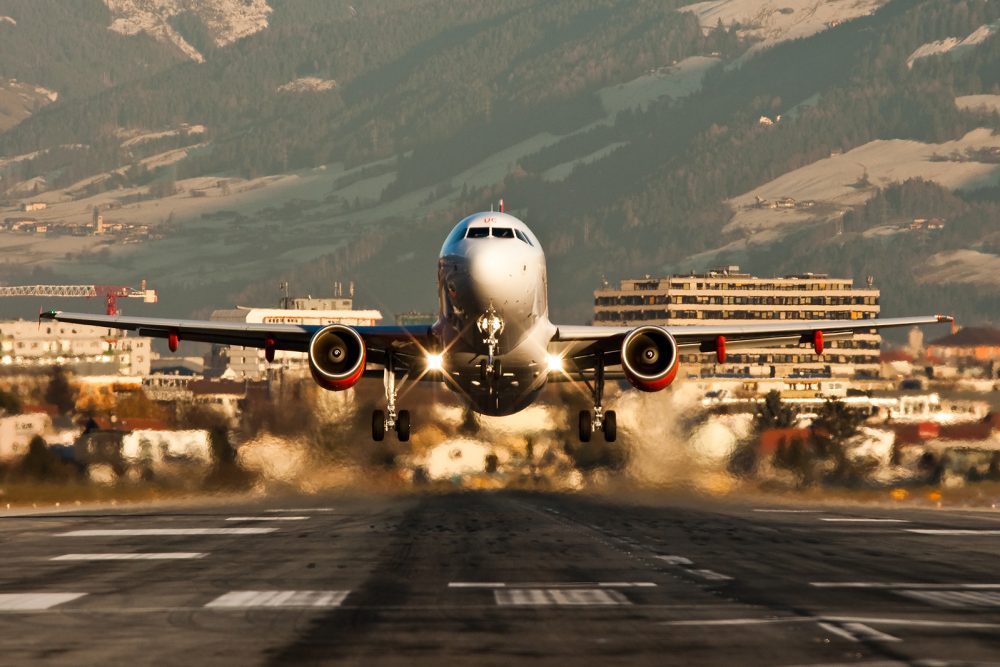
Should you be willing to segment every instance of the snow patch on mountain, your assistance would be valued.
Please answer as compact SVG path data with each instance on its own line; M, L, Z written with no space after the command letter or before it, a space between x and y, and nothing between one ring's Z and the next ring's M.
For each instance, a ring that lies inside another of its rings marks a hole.
M300 93L311 92L318 92L330 90L336 87L338 83L334 80L326 79L311 77L301 77L284 84L277 88L278 92Z
M0 131L4 131L20 122L42 107L57 101L59 94L53 91L38 85L22 82L15 79L7 80L0 79Z
M119 131L118 135L124 139L121 145L124 148L132 147L140 144L165 138L183 135L187 136L204 134L207 131L204 125L193 125L183 124L177 128L155 131L143 131L139 130Z
M928 283L948 283L989 285L996 286L1000 285L1000 256L969 249L962 249L938 253L930 257L921 278L921 282Z
M963 39L952 37L924 44L917 48L907 59L907 68L912 68L915 61L930 56L949 54L954 58L962 57L966 53L985 41L1000 29L1000 21L981 26Z
M110 30L127 35L148 34L159 41L173 45L193 61L203 62L205 57L168 24L171 17L187 12L197 15L208 29L216 45L222 47L268 28L268 15L273 11L266 0L104 0L112 15Z
M808 37L850 20L873 13L889 0L709 0L681 7L679 11L692 12L697 16L703 31L707 33L716 27L720 21L726 28L738 23L738 34L743 37L759 40L748 52L747 56L785 41Z
M964 110L981 111L1000 113L1000 95L984 94L979 95L969 95L956 97L955 102L957 107Z
M0 16L0 24L5 23L15 26L17 25L17 21L13 18L9 16Z

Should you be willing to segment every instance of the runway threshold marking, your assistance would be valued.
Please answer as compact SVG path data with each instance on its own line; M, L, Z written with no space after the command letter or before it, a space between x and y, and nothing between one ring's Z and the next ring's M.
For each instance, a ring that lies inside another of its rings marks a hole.
M84 529L55 534L58 536L73 537L109 537L142 536L225 535L254 535L275 532L277 528L253 527L244 527L240 528L191 528L183 529L179 528L163 529Z
M845 622L839 623L819 622L818 625L829 632L854 643L863 641L896 642L902 641L899 638L879 631L863 623L857 622Z
M652 588L658 585L653 582L640 582L572 582L552 583L532 582L520 583L498 582L450 582L447 587L457 589L541 589L606 588Z
M326 608L339 607L351 591L341 590L319 591L306 590L302 591L293 590L283 591L250 591L231 591L206 604L205 608Z
M0 594L0 612L23 611L39 611L46 610L82 597L87 593L13 593L11 594Z
M1000 607L1000 592L990 591L956 590L899 590L894 591L899 595L931 604L938 607L955 608L995 608Z
M494 598L497 606L618 606L631 605L630 601L618 591L600 588L584 589L542 589L499 589L494 591Z
M995 536L1000 535L1000 530L988 529L976 530L978 529L905 529L906 532L927 535L956 536Z
M898 589L921 590L952 590L956 589L981 590L1000 589L1000 584L996 583L927 583L905 582L810 582L810 586L818 588L840 588L863 589Z
M156 553L74 553L53 557L50 561L114 561L137 560L180 560L199 559L209 555L203 552L160 552Z
M275 516L238 516L226 518L226 521L298 521L310 519L307 516L273 515Z

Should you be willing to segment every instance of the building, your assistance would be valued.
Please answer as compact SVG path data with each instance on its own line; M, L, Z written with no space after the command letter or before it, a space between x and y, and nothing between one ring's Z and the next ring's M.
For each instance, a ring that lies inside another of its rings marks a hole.
M402 313L398 313L395 317L396 324L402 326L422 326L420 325L433 326L437 321L438 317L437 313L413 311L409 311Z
M933 358L961 364L984 364L1000 361L1000 329L989 327L964 327L957 331L929 343L927 349L928 355Z
M594 324L611 326L660 325L725 325L824 319L855 320L876 318L879 313L879 290L870 285L858 289L850 279L832 278L822 274L807 274L774 278L760 278L741 272L737 265L702 274L622 280L617 287L606 285L595 291ZM724 364L718 364L713 354L683 354L679 360L689 368L686 374L704 377L846 378L877 378L880 370L880 336L874 331L855 335L851 341L829 341L825 354L818 356L804 347L740 349L731 351Z
M41 412L34 412L0 418L0 461L8 461L20 457L27 453L30 442L35 436L43 435L50 431L52 426L52 420L48 414Z
M68 323L15 320L0 322L0 367L43 367L57 365L64 366L80 375L116 375L143 376L149 374L151 352L150 339L126 336L119 330Z
M217 310L212 313L210 320L224 322L323 325L338 323L354 326L373 326L383 318L379 310L354 310L352 299L338 297L330 299L288 299L284 302L300 307L292 309L279 309L238 307L231 310ZM267 363L263 349L229 346L225 354L227 361L224 377L239 380L256 380L266 378L270 372L275 373L292 370L305 371L308 367L307 354L302 352L276 351L273 363Z

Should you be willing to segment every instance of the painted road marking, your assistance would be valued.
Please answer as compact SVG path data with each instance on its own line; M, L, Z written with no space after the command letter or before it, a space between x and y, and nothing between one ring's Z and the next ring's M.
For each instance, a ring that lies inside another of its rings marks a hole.
M655 558L662 560L672 565L678 565L687 566L694 565L692 561L686 557L674 555L656 555Z
M900 519L880 518L837 518L821 517L820 520L825 522L866 523L909 523L909 521Z
M597 588L589 589L501 589L493 591L496 605L503 606L606 606L631 605L630 601L622 594L614 590Z
M228 517L225 521L294 521L305 520L309 518L308 516L295 516L279 515L277 516L244 516Z
M938 607L961 608L993 608L1000 607L1000 592L989 591L951 590L934 591L922 590L897 590L897 594L931 604Z
M57 534L57 536L80 537L111 537L134 536L169 536L192 535L251 535L275 532L277 528L198 528L176 529L98 529L78 530Z
M866 589L899 589L922 590L987 589L1000 589L1000 584L992 583L943 583L881 582L810 582L811 586L819 588L843 588Z
M351 591L292 591L231 591L206 604L205 608L253 608L257 607L272 608L326 608L339 607Z
M175 560L198 559L205 557L208 553L196 552L160 552L158 553L73 553L50 558L53 561L111 561L134 560Z
M36 611L45 610L64 603L83 597L87 593L18 593L16 594L0 594L0 612L15 611Z
M818 625L822 628L847 640L856 643L862 641L895 642L902 641L898 638L887 634L874 629L869 626L859 622L849 622L837 624L825 622L819 622Z
M661 622L660 625L669 626L737 626L771 624L813 622L852 623L862 623L870 625L887 625L905 627L949 628L954 629L1000 629L1000 624L992 623L931 620L870 617L824 617L790 616L786 617L742 618L706 620L686 620Z
M292 513L296 514L312 512L330 512L334 511L334 508L328 507L323 507L319 508L294 508L288 509L284 508L270 509L264 511L268 513Z
M719 573L706 569L693 569L688 571L704 579L712 581L728 581L733 579L733 577Z
M655 582L637 582L578 582L556 583L529 582L523 583L491 582L450 582L447 587L459 589L525 589L529 588L536 589L562 589L585 588L647 588L658 587Z
M919 534L931 535L954 536L993 536L1000 535L1000 530L982 529L984 530L968 529L904 529L908 532Z
M819 513L821 510L801 509L758 508L754 508L753 512L770 513Z

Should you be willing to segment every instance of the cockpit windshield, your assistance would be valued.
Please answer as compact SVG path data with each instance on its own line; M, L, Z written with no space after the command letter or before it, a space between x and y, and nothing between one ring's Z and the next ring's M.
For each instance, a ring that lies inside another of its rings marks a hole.
M493 227L492 230L492 236L498 238L514 238L514 230L511 228L507 228Z
M467 231L466 238L475 239L488 237L490 231L488 227L469 227Z

